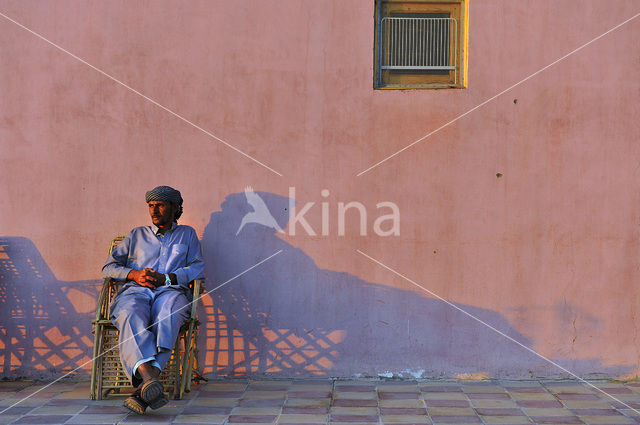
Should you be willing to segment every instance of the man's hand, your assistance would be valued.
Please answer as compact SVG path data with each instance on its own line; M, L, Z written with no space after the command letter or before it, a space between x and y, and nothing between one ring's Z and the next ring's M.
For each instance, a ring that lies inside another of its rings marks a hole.
M146 268L141 270L131 270L127 277L128 280L132 280L138 283L139 285L153 289L164 284L165 280L164 274L156 272L156 271L150 268Z

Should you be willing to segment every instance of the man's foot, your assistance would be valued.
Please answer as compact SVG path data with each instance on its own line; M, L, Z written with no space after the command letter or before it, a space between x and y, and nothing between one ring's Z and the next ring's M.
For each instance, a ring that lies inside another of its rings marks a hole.
M164 393L164 389L163 386L157 379L153 378L144 382L139 388L140 390L140 398L149 405L148 406L155 410L163 406L168 403L168 400Z
M140 415L143 415L148 405L145 401L141 399L140 394L140 389L138 388L133 392L131 396L124 400L124 407L133 412Z

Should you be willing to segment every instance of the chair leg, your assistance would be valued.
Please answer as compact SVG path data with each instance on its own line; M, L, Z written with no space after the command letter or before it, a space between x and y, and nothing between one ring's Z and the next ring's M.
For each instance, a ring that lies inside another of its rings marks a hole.
M94 345L94 365L96 365L96 370L95 395L99 401L103 399L103 384L104 380L103 373L103 355L102 357L104 346L104 326L99 324L99 327L96 331L96 341Z
M96 383L98 371L98 356L99 344L100 338L99 338L101 327L100 325L96 323L94 331L94 342L92 362L91 383L91 387L90 396L91 400L97 400Z
M192 320L186 333L184 343L185 351L182 368L182 381L180 387L180 398L182 398L185 391L189 391L192 377L193 354L193 343L194 325L194 321Z
M180 341L181 337L179 336L176 342L176 345L174 349L176 365L175 375L172 377L172 381L173 389L172 394L174 399L181 399L181 390L180 386L181 382L181 367L182 359L180 347Z

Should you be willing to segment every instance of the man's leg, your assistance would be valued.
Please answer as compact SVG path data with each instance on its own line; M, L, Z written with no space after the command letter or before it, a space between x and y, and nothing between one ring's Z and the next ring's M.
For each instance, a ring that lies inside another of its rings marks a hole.
M153 291L147 288L133 286L118 295L111 306L110 318L119 331L120 358L126 374L135 387L143 380L135 374L135 368L139 362L145 359L154 359L157 353L155 336L148 327L151 323L151 307L154 296Z
M156 337L157 354L155 357L162 370L171 356L181 325L188 319L190 314L189 301L182 291L171 288L162 288L157 294L151 309L151 315L154 326L152 330Z

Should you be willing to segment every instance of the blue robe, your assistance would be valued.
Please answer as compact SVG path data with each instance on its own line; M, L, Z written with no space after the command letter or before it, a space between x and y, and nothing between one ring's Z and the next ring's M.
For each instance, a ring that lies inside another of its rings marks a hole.
M170 357L181 326L190 314L190 293L187 286L191 280L201 277L204 266L199 242L193 227L174 224L163 236L154 225L135 228L112 252L103 268L103 276L125 281L130 271L151 268L160 273L174 273L177 278L177 285L161 286L155 289L146 288L132 281L126 282L116 296L110 307L110 319L119 331L120 358L126 374L135 386L140 381L135 372L140 364L150 361L157 367L162 369Z

